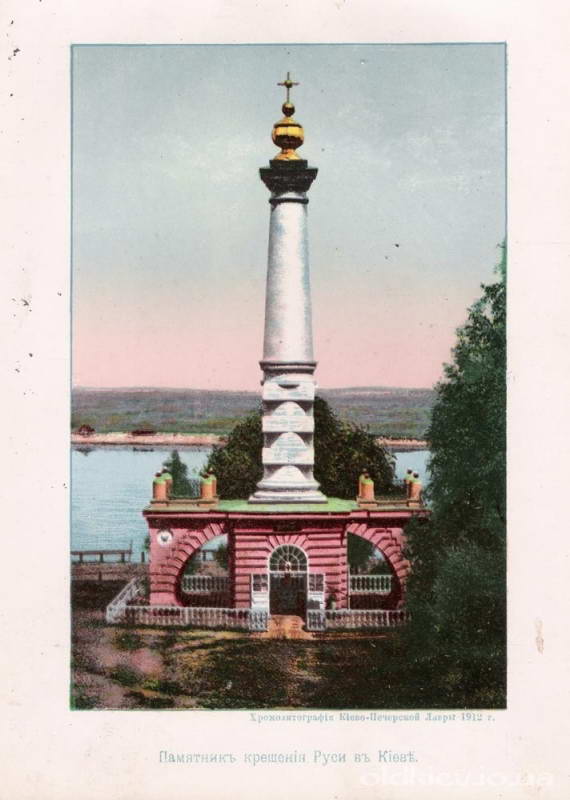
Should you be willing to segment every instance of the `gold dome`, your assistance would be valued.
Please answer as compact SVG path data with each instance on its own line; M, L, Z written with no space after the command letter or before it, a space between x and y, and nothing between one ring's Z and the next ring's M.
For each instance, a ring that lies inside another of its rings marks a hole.
M287 77L285 81L277 85L286 87L287 93L287 97L285 102L282 107L282 111L284 115L282 119L274 124L272 132L272 140L274 144L281 148L281 152L275 157L275 160L300 160L299 155L294 151L304 143L304 132L303 128L292 116L295 111L294 105L290 102L289 95L291 87L299 84L294 82L290 78L290 73L287 73Z

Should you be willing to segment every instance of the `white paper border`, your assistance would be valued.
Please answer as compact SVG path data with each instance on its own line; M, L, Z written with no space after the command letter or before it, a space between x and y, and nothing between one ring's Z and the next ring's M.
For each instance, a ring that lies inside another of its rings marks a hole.
M427 0L396 2L182 2L54 0L9 0L2 27L6 77L2 99L8 188L3 199L6 324L4 415L4 576L2 685L5 691L2 790L6 797L42 799L239 797L252 794L277 797L404 798L535 797L537 789L496 785L380 785L353 763L324 766L159 765L158 751L305 751L356 752L384 747L416 750L433 774L481 768L489 775L516 777L533 772L552 775L553 784L541 796L558 799L568 795L566 687L568 660L565 586L568 558L566 522L563 514L568 384L566 281L568 262L568 105L567 6L561 2L480 2L476 4ZM473 728L344 725L266 726L250 723L247 712L72 712L68 710L68 574L69 194L69 47L71 43L316 42L508 42L509 71L509 707L492 726Z

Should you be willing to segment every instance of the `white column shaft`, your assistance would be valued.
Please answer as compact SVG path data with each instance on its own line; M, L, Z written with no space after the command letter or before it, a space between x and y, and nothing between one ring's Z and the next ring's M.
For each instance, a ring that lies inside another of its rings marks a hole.
M270 221L263 357L264 361L297 363L313 361L313 350L307 224L307 207L304 193L291 192L280 196L272 207Z
M263 360L264 377L263 388L263 428L264 444L262 454L263 476L249 502L256 503L325 503L327 498L319 491L319 483L313 478L314 450L313 440L314 428L313 408L315 388L313 374L315 365L313 353L307 222L307 202L305 192L273 193L270 223Z

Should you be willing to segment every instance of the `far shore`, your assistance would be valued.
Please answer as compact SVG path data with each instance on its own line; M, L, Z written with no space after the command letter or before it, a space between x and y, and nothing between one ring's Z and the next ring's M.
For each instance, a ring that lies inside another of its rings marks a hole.
M186 447L190 446L201 447L220 447L225 445L228 437L215 434L169 433L158 432L154 434L134 435L130 433L117 432L85 434L71 433L71 444L76 445L88 446L111 445L123 445L146 447ZM377 442L391 450L405 451L422 450L429 448L426 440L402 438L392 438L378 437Z
M213 434L168 433L158 432L154 434L135 435L123 432L110 432L106 433L95 433L87 435L71 433L71 444L90 445L112 445L153 446L203 446L211 447L222 446L227 442L227 437Z

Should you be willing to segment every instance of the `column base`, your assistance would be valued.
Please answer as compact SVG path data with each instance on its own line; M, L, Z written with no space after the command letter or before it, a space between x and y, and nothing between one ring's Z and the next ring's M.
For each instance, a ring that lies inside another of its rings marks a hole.
M324 503L328 502L327 497L317 489L291 487L290 489L285 488L265 489L258 488L254 494L249 497L248 503L255 504L293 504Z

